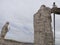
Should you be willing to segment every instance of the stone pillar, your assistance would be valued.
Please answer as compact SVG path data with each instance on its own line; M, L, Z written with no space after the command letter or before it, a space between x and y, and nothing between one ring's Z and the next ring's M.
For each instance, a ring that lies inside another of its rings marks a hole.
M53 34L51 26L51 12L50 8L49 8L44 5L43 4L36 14L34 14L34 45L53 45Z
M5 22L7 23L2 27L1 34L1 38L3 38L3 40L5 36L8 31L9 22Z
M4 40L4 38L7 32L8 32L8 28L9 22L5 22L7 23L2 27L1 34L0 42L1 44L0 45L5 45Z

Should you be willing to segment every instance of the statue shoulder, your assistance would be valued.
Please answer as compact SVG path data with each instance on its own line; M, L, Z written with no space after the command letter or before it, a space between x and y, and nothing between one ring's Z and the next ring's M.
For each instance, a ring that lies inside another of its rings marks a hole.
M47 10L51 10L51 8L47 7L46 8Z

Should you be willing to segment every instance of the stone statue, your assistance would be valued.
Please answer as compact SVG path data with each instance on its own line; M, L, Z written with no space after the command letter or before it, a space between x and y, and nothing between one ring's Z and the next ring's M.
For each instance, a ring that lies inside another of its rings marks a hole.
M51 26L51 21L52 23L51 16L51 9L50 8L45 6L46 5L41 5L41 6L37 13L34 14L34 44L37 45L53 45L53 34Z
M7 23L2 27L1 34L1 38L4 38L7 32L8 32L8 28L9 22L5 22Z

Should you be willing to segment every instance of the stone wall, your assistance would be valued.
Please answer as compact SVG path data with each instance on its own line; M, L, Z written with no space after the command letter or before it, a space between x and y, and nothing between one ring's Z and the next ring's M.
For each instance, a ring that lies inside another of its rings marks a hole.
M4 39L2 43L2 39L0 39L0 45L33 45L33 43L29 43L19 42L14 40Z

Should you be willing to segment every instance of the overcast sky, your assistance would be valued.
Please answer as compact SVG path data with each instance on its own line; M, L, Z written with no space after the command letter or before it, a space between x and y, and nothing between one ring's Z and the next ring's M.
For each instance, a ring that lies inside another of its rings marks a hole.
M43 3L44 4L49 7L51 8L53 4L53 2L56 2L56 4L59 8L60 6L60 0L0 0L0 32L3 25L4 25L6 21L9 21L10 23L10 27L9 31L6 36L5 38L7 39L11 39L16 40L22 42L34 42L34 35L33 22L33 16L36 11L37 13L37 11L40 7ZM60 16L56 15L56 44L59 45L60 39L60 35L59 37L60 33ZM52 26L52 28L53 28L53 27Z

